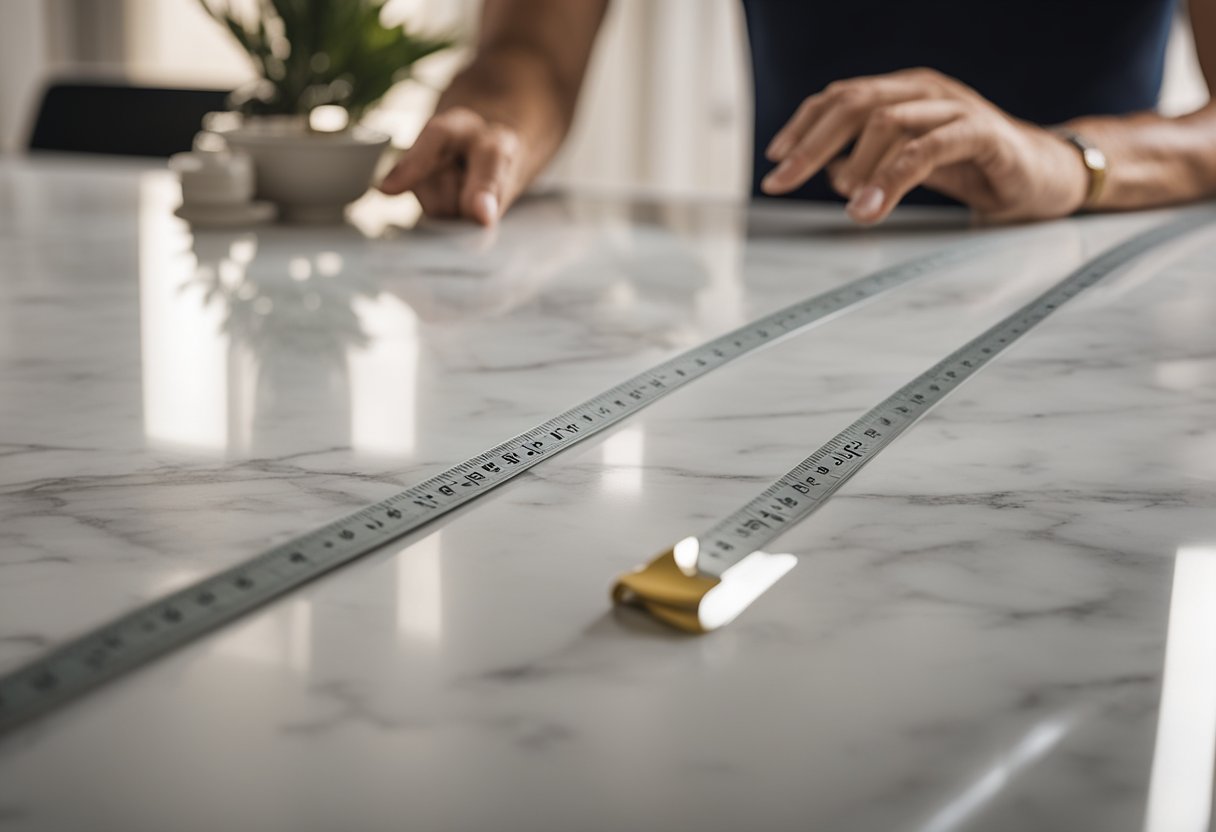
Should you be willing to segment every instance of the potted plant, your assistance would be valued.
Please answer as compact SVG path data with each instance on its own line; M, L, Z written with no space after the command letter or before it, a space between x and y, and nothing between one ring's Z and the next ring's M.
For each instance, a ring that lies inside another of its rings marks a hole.
M232 9L233 0L199 0L207 12L227 29L253 61L259 80L233 94L232 105L242 116L235 124L218 128L232 148L253 157L259 196L277 203L285 220L301 222L330 222L342 219L344 206L364 194L389 138L358 124L360 120L394 85L408 77L415 61L451 45L450 39L417 35L402 25L387 26L381 16L387 0L257 0L256 12L247 18ZM331 131L316 131L311 117L318 107L339 108L347 113L346 127Z

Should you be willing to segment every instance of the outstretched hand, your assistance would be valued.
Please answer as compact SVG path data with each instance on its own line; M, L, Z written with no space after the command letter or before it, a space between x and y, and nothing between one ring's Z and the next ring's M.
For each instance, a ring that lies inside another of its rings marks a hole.
M391 195L412 191L418 199L424 212L431 217L467 217L487 226L493 225L518 195L522 185L518 136L512 128L488 122L479 114L467 108L456 107L437 114L428 122L411 148L404 152L394 167L379 185L380 190Z
M1084 203L1089 177L1076 149L1044 128L1011 117L967 86L931 69L915 69L836 82L806 100L766 148L766 156L778 166L760 183L764 192L777 195L796 189L825 167L832 187L849 201L846 209L854 220L868 225L883 220L910 190L921 185L959 200L989 218L1004 221L1046 219L1072 214ZM850 142L855 143L849 156L837 158Z

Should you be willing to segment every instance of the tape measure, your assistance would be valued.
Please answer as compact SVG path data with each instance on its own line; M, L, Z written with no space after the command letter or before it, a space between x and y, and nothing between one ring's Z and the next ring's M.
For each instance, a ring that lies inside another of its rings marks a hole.
M794 565L793 556L768 554L764 548L791 526L807 518L884 448L1008 347L1067 302L1140 254L1213 220L1211 211L1199 211L1142 233L1106 251L921 374L859 418L741 508L720 520L700 536L686 538L639 570L621 577L612 591L615 601L643 607L661 620L685 630L702 633L729 622Z
M539 462L626 419L658 399L725 364L918 278L961 262L997 244L1019 238L1018 232L998 232L872 273L840 287L793 304L674 357L553 418L415 486L269 550L231 568L154 601L97 628L0 678L0 732L50 709L95 686L253 610L296 587L414 531L513 478Z

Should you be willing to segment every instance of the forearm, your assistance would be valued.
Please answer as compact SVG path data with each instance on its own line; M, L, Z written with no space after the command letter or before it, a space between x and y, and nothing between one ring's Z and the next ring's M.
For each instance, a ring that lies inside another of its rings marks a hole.
M1096 144L1108 158L1108 176L1104 189L1092 207L1098 210L1138 209L1184 202L1216 196L1216 102L1192 113L1178 118L1167 118L1150 112L1124 117L1087 117L1070 121L1067 126Z
M378 187L388 195L412 191L428 216L464 216L492 226L553 156L569 128L589 56L609 0L484 0L480 34L474 61L457 76L439 100L436 112Z
M562 83L546 56L526 44L501 43L482 46L473 62L458 75L439 99L436 113L456 107L465 107L479 113L489 122L499 123L514 129L520 140L523 172L529 181L552 158L567 133L574 114L577 91Z
M609 4L604 0L484 0L481 30L475 58L440 98L439 111L462 107L474 111L488 122L503 125L515 134L520 148L520 172L527 181L534 177L555 153L569 129L595 37Z

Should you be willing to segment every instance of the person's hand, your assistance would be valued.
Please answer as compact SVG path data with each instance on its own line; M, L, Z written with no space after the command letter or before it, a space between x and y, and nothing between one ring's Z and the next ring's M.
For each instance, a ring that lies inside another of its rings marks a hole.
M826 166L831 187L849 200L847 211L854 220L868 224L882 221L911 189L922 185L961 201L991 219L1005 221L1054 218L1071 214L1083 204L1088 188L1088 174L1076 149L1045 129L1011 117L960 82L928 69L916 69L837 82L807 99L768 145L766 156L779 165L760 183L764 193L777 194L793 191ZM850 142L856 142L848 157L836 158Z
M515 131L503 125L488 122L478 113L463 107L455 107L437 114L428 122L411 148L404 152L394 167L379 185L380 190L389 195L413 191L426 214L433 217L470 217L484 225L493 225L518 195L522 187L519 139Z

